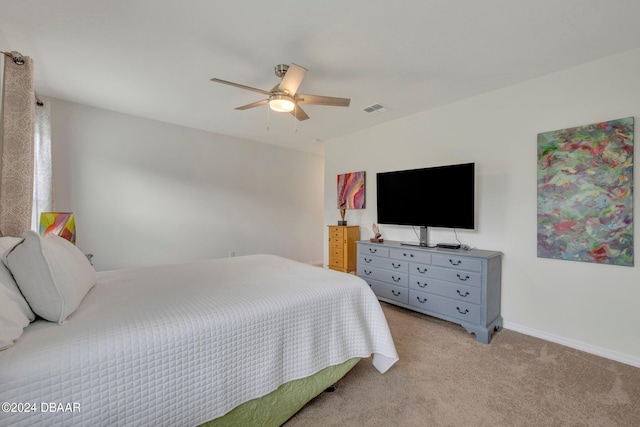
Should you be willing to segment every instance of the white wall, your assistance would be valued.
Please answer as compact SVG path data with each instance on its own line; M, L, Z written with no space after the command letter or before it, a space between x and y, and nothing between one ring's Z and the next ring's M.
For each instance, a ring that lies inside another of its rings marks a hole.
M474 231L458 230L458 236L465 243L474 247L503 251L502 310L505 327L565 344L640 367L640 311L637 307L640 296L640 260L636 256L635 268L536 258L536 239L537 189L536 185L537 133L635 115L637 129L640 112L640 50L635 50L422 113L328 141L325 148L325 224L335 224L339 216L336 207L336 174L364 170L367 174L365 211L347 211L348 224L360 224L362 239L372 237L371 224L376 222L375 172L469 162L476 162L477 223ZM410 227L381 226L383 237L388 240L417 241ZM453 231L445 229L430 229L429 242L455 241ZM640 212L640 197L636 196L634 206L635 212Z
M179 262L200 259L226 257L234 250L237 256L258 253L272 253L305 262L320 263L322 259L323 219L323 160L320 156L186 128L58 100L52 99L52 125L54 181L56 209L74 211L76 216L78 247L87 252L94 253L96 270L101 270Z

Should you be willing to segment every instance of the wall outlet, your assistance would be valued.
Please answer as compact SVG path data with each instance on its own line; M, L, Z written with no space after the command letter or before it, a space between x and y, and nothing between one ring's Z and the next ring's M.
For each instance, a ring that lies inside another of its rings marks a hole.
M228 252L228 256L231 257L235 257L236 253L235 255L235 250L231 250Z

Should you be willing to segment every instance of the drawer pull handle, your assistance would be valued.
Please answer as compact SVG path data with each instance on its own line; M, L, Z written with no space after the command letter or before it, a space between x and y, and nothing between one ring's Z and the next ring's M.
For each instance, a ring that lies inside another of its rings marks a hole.
M398 264L394 263L393 263L392 262L392 266L397 269L401 267L403 265L399 263Z
M457 274L457 276L461 281L465 281L469 279L470 278L467 274L464 278L459 275L461 274Z
M398 282L401 280L401 277L397 277L397 278L394 276L392 276L392 280L397 283Z
M372 259L363 258L365 259L363 260L367 263L371 263L372 261Z
M375 248L369 248L370 253L376 253L377 251L377 249Z
M363 270L366 276L367 275L371 275L372 271Z
M412 254L403 253L402 255L405 257L409 256L410 257L414 257L414 255Z
M426 288L428 285L428 283L422 283L419 281L418 280L417 285L421 288Z
M419 302L422 303L426 303L428 299L426 298L422 299L418 296L416 297Z
M459 309L461 308L457 307L456 307L458 312L461 314L466 314L470 311L467 309L466 309L463 311Z
M417 271L422 274L426 273L429 270L426 268L422 269L419 267L417 267Z
M395 296L400 296L401 294L401 292L399 291L392 290L392 294Z
M460 290L457 290L457 293L462 297L466 297L470 294L469 293L467 290L463 295Z
M449 259L450 264L454 266L457 266L461 264L462 262L462 260L458 260L454 262L452 259Z

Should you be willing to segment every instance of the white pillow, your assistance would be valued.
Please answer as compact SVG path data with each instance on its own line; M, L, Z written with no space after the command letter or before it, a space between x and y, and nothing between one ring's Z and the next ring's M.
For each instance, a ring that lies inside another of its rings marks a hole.
M0 351L9 347L22 335L24 329L29 323L35 319L35 316L20 292L16 283L10 272L2 262L0 262ZM22 241L22 238L12 237L0 237L0 259L4 259L5 254Z
M21 309L20 305L12 298L15 295L10 294L7 288L3 286L5 284L0 282L0 351L10 347L23 333L24 328L30 324L30 320ZM0 265L0 269L5 269L4 265Z
M36 314L49 321L63 323L77 308L90 289L94 286L96 279L95 271L84 254L68 241L54 234L48 234L45 238L32 231L25 231L23 235L24 241L6 255L6 264L31 308Z

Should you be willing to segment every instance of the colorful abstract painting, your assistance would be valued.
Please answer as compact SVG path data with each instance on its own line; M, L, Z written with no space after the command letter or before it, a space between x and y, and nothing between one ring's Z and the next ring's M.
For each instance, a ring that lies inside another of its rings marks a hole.
M365 171L360 172L353 172L342 174L337 176L337 208L356 209L365 209Z
M633 156L634 118L630 117L600 123L538 134L537 223L537 253L539 257L628 266L633 266L634 259L633 246Z
M40 225L39 229L40 235L45 236L50 233L52 233L64 238L74 244L76 243L76 236L74 214L70 212L42 212L40 219Z

